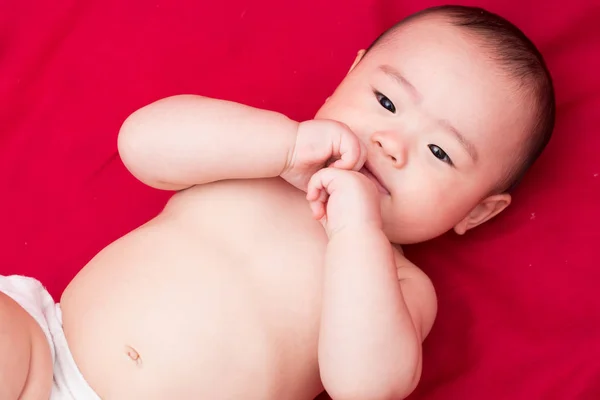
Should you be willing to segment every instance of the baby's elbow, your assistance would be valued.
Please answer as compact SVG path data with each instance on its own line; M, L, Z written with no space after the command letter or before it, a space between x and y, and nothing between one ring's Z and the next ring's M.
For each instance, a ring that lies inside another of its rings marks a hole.
M394 384L387 386L382 385L382 386L374 388L369 388L365 387L361 388L352 388L349 386L346 388L325 388L332 400L362 400L366 399L373 400L401 400L406 398L413 392L416 387L416 383L406 384L402 383L400 384Z
M330 397L334 400L362 400L366 399L373 400L401 400L406 398L416 389L416 384L404 385L395 385L383 386L366 390L364 389L358 390L351 390L340 388L332 388L326 389Z
M144 109L140 109L129 116L123 123L118 133L117 146L118 152L121 160L130 173L140 180L145 183L149 178L147 161L149 148L148 141L151 135L144 132Z
M156 152L161 146L156 141L156 132L153 132L153 123L149 121L152 111L147 109L153 105L149 105L136 111L127 118L123 123L118 133L117 146L120 159L129 172L137 179L148 186L158 189L169 190L177 190L181 187L173 187L174 185L162 182L157 173L157 162L159 164L160 155Z
M379 399L386 400L398 400L407 398L416 388L419 382L420 374L415 374L405 379L401 379L397 382L390 385L384 391Z
M422 348L420 344L414 344L414 348L409 357L404 358L403 366L396 379L390 380L386 386L386 391L381 399L403 399L409 396L417 387L421 377L422 371Z
M179 114L174 110L185 110L191 99L195 99L199 96L183 95L177 95L158 100L135 111L123 123L118 134L117 144L118 152L122 162L132 175L146 185L163 190L181 190L190 186L173 182L173 178L177 173L177 168L173 167L173 161L184 146L185 138L178 138L176 133L183 130L177 116Z
M419 382L421 374L421 363L420 358L414 361L406 360L398 363L399 368L392 368L395 372L388 374L377 374L378 376L364 374L362 379L331 379L327 382L323 382L326 390L333 400L399 400L404 399L410 395L416 388Z
M342 390L336 389L328 391L329 396L334 400L362 400L366 399L373 400L401 400L406 398L413 392L417 385L416 385L392 387L382 387L371 390Z

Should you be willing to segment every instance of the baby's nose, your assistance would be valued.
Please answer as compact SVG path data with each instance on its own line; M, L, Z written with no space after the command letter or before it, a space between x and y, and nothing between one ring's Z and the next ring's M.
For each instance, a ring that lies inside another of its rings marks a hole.
M372 135L371 140L376 148L375 150L382 153L392 164L393 168L402 168L405 164L407 160L407 150L402 140L397 133L386 131L380 131L382 132L377 132Z

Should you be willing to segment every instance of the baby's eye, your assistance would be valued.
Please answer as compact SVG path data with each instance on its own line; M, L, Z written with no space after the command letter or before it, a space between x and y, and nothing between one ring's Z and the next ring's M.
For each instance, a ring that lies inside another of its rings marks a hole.
M375 92L376 97L381 106L392 113L396 113L396 109L394 105L391 100L384 95L378 92Z
M453 164L452 160L450 158L444 150L437 146L433 144L428 145L428 146L433 155L440 160L452 166Z

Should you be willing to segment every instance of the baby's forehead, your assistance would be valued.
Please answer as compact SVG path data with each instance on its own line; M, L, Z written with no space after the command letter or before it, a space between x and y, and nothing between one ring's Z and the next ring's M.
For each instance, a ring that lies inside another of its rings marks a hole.
M410 20L405 21L398 24L383 33L371 47L389 51L393 51L393 46L385 50L386 45L393 44L398 40L418 40L426 38L432 38L439 36L446 39L449 35L452 37L459 35L463 35L465 40L472 40L475 38L471 35L466 35L467 30L463 29L452 24L450 20L443 16L434 15L432 16L425 16Z

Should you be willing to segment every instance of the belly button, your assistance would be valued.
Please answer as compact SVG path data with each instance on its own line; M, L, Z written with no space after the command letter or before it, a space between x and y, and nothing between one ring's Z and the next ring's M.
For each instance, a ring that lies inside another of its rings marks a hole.
M142 362L141 358L139 354L134 348L130 346L125 346L125 351L127 355L130 359L136 363L136 365L141 366Z

